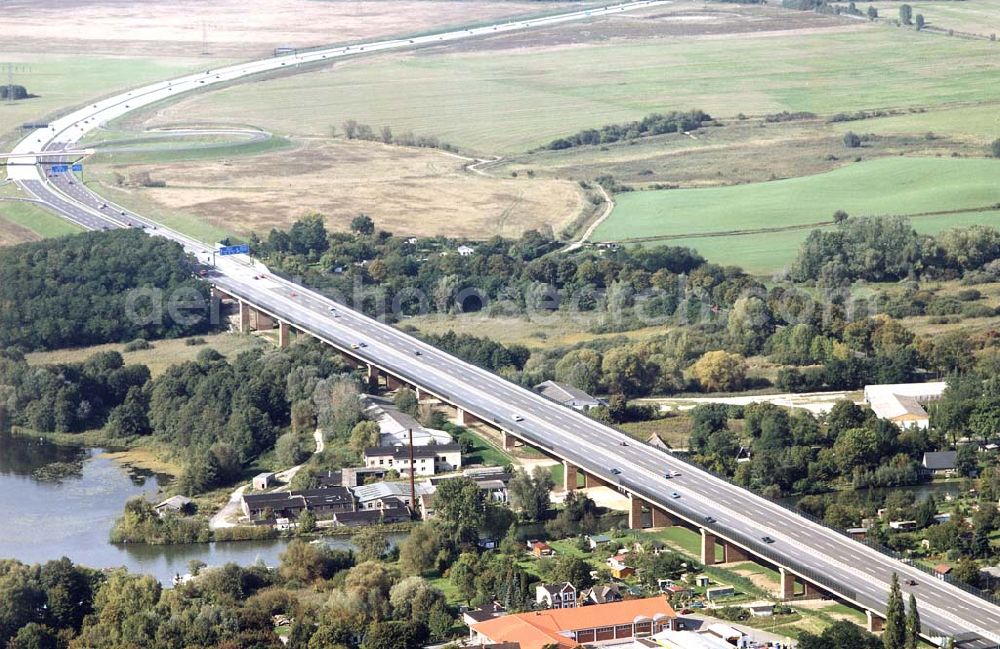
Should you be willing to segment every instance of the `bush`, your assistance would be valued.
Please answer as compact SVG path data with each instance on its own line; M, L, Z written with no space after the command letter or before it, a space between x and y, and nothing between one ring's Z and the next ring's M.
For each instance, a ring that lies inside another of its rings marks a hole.
M982 299L982 293L977 289L963 289L957 293L957 297L960 301L967 302L976 301Z
M185 346L198 346L206 344L206 340L201 337L192 337L185 340Z
M123 349L124 352L132 352L152 349L152 345L146 340L141 338L132 341L126 344Z
M25 87L20 85L5 85L0 86L0 100L20 100L28 98L31 96L27 91Z
M844 146L848 148L855 148L860 147L861 143L861 138L857 134L852 131L849 131L844 134L843 139Z
M980 318L991 317L996 314L996 310L988 305L968 304L961 311L961 315L965 318Z
M1000 158L1000 137L991 143L991 151L992 157L996 158Z

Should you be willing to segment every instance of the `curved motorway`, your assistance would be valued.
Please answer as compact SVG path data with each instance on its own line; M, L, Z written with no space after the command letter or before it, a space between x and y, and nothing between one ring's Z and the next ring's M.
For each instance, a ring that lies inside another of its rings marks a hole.
M246 259L222 258L207 278L221 289L369 363L410 382L630 493L634 493L683 519L799 575L813 579L825 589L868 610L883 612L892 573L917 584L903 589L916 595L927 636L948 635L966 638L959 647L981 649L1000 645L1000 608L789 511L780 506L686 464L664 452L630 440L621 433L456 358L296 284L269 276L265 279ZM335 47L223 67L145 86L93 103L32 132L17 145L7 168L10 179L56 213L90 230L141 226L153 234L171 238L202 259L212 255L214 247L168 229L144 217L107 202L67 174L48 174L41 161L60 160L60 153L72 150L82 137L104 123L142 107L186 93L266 72L368 53L453 41L488 34L522 30L665 4L664 0L650 0L424 36ZM665 479L666 471L679 471L679 477ZM774 543L762 542L769 535Z

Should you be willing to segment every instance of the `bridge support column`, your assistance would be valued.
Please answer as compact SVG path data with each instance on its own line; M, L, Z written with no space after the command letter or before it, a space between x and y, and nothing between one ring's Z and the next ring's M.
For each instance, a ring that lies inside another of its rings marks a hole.
M654 506L651 507L652 527L655 528L672 527L675 523L673 517L664 510L663 510Z
M714 565L716 562L716 536L704 528L701 528L701 563L706 566Z
M629 498L630 502L629 521L629 529L643 529L643 503L642 499L630 493Z
M373 365L366 365L367 373L368 390L376 390L379 386L380 371Z
M469 423L469 417L464 409L460 407L456 407L456 415L455 420L457 425L465 426Z
M803 580L804 591L801 598L806 599L821 599L824 595L820 589L808 581Z
M501 436L502 448L505 450L511 450L515 448L516 440L514 436L510 434L505 431L501 431Z
M795 587L796 579L795 575L784 568L779 568L780 578L780 594L782 599L785 600L793 599L795 595Z
M395 390L404 387L404 383L395 377L389 374L385 375L386 382L386 386L387 390Z
M578 471L576 466L564 460L563 464L564 468L563 474L563 489L568 492L577 489L578 475Z
M724 560L725 563L748 561L750 558L746 551L739 547L726 541L723 546Z
M250 331L251 308L245 301L239 300L239 329L241 333L246 333Z
M585 483L585 488L597 487L606 486L606 483L599 478L589 473L584 473Z
M290 325L286 322L280 320L278 331L279 334L278 339L279 348L287 348L290 343L291 332Z
M884 627L884 619L874 612L870 610L866 610L867 622L867 630L872 633L876 633L882 631Z
M272 329L276 321L268 315L256 309L253 310L254 320L254 329L258 331Z

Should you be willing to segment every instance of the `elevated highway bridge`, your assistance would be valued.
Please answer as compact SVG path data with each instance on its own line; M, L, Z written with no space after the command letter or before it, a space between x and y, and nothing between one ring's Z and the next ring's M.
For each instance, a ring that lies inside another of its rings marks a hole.
M719 546L726 560L760 559L778 568L782 593L785 598L831 595L867 610L871 628L880 628L892 574L898 574L904 590L917 596L925 638L955 637L961 649L984 649L1000 646L1000 606L778 505L655 448L637 442L618 431L450 355L304 287L260 271L244 258L222 257L206 275L216 297L237 302L241 328L278 326L280 344L287 345L295 331L317 338L367 370L370 382L391 387L407 385L454 408L459 422L479 421L500 431L504 444L528 443L565 463L566 488L575 488L581 472L589 484L606 484L629 496L631 526L687 525L701 533L703 563L715 563ZM29 195L59 215L89 229L138 227L176 241L202 261L210 260L216 247L190 238L101 198L68 174L47 174L45 162L64 160L85 150L77 143L101 123L170 97L271 71L367 53L445 42L634 10L664 3L652 0L417 37L326 48L229 66L137 88L91 104L28 134L8 156L7 175Z

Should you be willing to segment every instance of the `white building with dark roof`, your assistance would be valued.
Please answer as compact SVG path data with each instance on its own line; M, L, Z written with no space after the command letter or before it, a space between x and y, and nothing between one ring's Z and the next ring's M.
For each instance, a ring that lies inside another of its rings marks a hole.
M456 471L462 467L461 448L458 443L450 444L433 444L412 447L412 463L415 476L431 476L441 473ZM410 475L411 459L411 450L409 446L372 447L364 450L364 458L365 466L371 468L394 469L402 476Z
M605 404L605 402L569 384L549 380L535 386L534 390L543 396L558 403L580 410L585 410Z
M573 608L577 607L577 589L569 582L563 582L552 584L543 584L536 586L536 604L550 609Z

